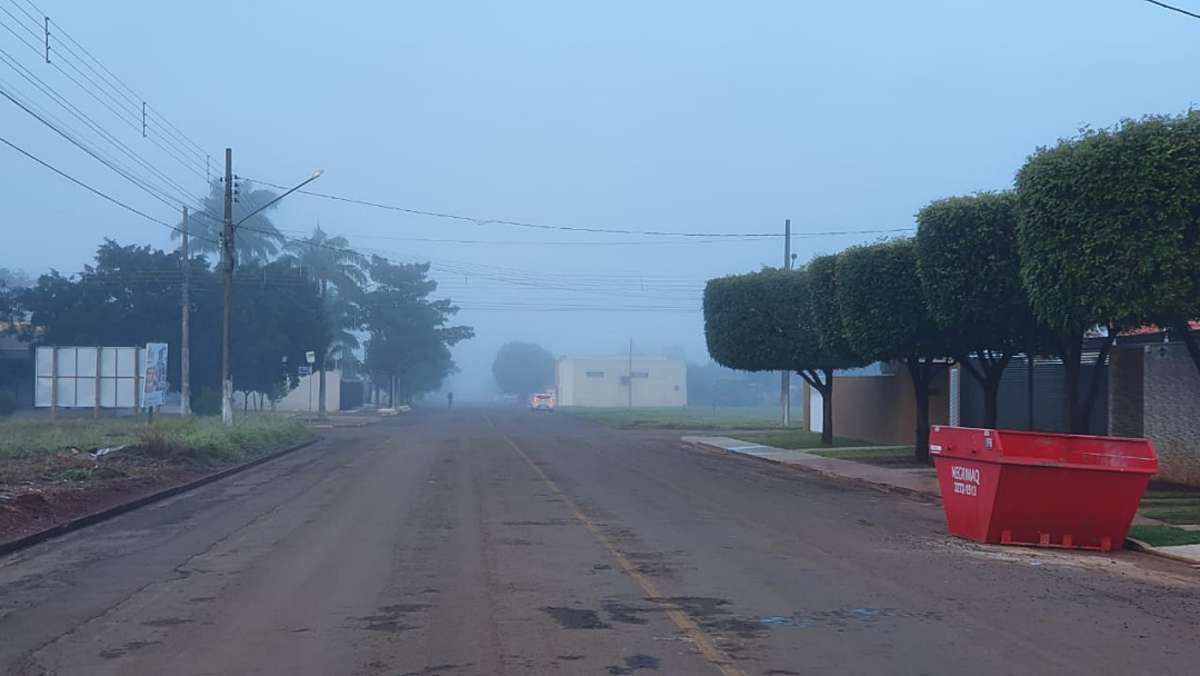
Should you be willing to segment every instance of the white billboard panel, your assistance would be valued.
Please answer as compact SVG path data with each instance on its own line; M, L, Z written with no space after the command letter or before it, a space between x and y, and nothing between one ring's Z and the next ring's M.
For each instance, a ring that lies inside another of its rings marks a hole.
M98 396L101 408L135 408L140 402L137 384L141 378L143 357L141 348L80 346L82 347L37 347L35 361L35 407L95 407Z
M76 376L76 349L60 350L57 352L57 376L61 378L68 378Z
M55 386L58 405L64 407L72 407L76 406L76 396L75 387L76 379L72 378L60 378L56 382Z
M96 362L97 347L80 347L76 349L76 375L80 378L93 378L97 375Z
M52 356L53 348L48 347L38 347L36 350L36 360L35 373L37 377L41 377L50 378L53 374Z

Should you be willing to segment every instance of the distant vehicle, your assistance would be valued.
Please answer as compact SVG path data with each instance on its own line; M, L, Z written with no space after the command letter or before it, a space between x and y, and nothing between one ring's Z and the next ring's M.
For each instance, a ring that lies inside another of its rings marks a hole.
M529 405L532 411L544 410L547 411L554 411L557 404L556 394L550 392L534 394L530 399Z

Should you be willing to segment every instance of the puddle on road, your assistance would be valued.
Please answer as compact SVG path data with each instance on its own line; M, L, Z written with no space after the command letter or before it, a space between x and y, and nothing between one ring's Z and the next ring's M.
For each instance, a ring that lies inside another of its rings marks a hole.
M430 604L414 603L408 604L396 604L378 607L379 614L349 618L362 624L361 628L372 631L389 632L401 632L416 628L417 626L403 623L400 617L429 608Z
M130 652L157 645L161 643L160 641L132 641L125 644L118 648L101 651L98 656L107 659L114 659L119 658Z
M511 546L534 546L543 544L542 542L516 538L505 538L497 541L497 544Z
M612 626L600 619L597 611L589 609L580 609L561 607L544 607L540 609L555 619L564 629L607 629Z
M572 521L565 519L552 518L543 520L518 520L502 521L500 525L511 526L560 526L573 525Z
M611 622L627 624L633 624L640 625L645 624L649 621L641 615L646 613L657 612L661 612L661 608L652 606L633 606L610 600L603 603L603 608Z
M139 623L144 626L155 627L168 627L191 623L192 621L188 619L176 618L162 618L160 619L150 620Z
M642 670L658 670L660 663L658 658L642 654L637 654L624 658L624 666L614 665L607 666L607 674L618 676L632 674L637 671Z

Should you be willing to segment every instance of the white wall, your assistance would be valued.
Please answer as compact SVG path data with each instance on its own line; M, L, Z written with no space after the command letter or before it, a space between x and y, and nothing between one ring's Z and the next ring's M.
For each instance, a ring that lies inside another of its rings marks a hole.
M556 377L559 404L565 406L610 407L627 407L630 402L630 389L624 381L630 370L628 358L591 358L569 357L558 360ZM637 407L681 407L687 404L687 376L686 363L681 360L654 358L634 358L631 369L635 376L632 380L632 406Z
M310 411L310 386L311 388L311 411L316 412L319 408L318 400L319 392L319 374L314 372L311 376L300 376L299 385L277 403L275 409L281 411ZM326 411L333 412L340 410L340 392L341 370L331 370L326 372Z

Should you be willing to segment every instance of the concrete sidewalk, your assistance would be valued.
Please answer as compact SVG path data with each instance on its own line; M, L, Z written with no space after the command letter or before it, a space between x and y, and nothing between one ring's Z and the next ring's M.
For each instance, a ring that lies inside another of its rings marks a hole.
M941 501L935 469L891 469L848 460L823 457L800 450L781 449L726 437L684 436L681 440L684 445L696 448L734 453L781 464L827 477L856 482L880 490L909 494ZM1128 540L1128 548L1200 566L1200 545L1188 545L1164 547L1154 547L1137 540ZM1164 522L1137 515L1134 520L1134 525L1169 525Z
M822 457L805 451L781 449L769 446L754 444L728 437L684 436L681 441L686 445L739 454L790 466L824 476L858 482L877 489L939 499L940 495L936 474L933 468L903 469L891 469L848 460Z

